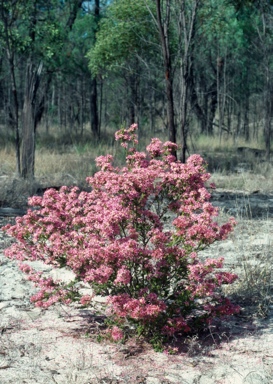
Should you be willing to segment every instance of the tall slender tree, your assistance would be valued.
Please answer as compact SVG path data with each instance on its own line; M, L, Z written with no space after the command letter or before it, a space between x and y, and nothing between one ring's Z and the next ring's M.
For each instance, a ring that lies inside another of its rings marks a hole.
M16 146L17 170L23 178L32 179L34 175L35 143L35 131L38 123L42 116L44 109L45 93L48 88L52 75L58 66L58 57L63 46L68 33L76 19L78 11L84 1L72 0L62 3L57 0L25 0L1 0L0 7L0 37L5 47L6 57L10 70L13 99L13 110L12 114L16 135ZM22 91L22 111L20 114L20 101L18 97L18 83L15 64L16 60L24 67L25 75L25 87ZM46 73L42 88L43 72ZM22 145L20 158L20 141Z
M165 5L163 0L156 0L156 21L159 33L162 50L163 61L164 65L165 75L165 81L167 104L167 121L170 141L176 143L177 139L176 138L175 110L174 105L174 88L173 90L174 72L172 66L172 59L170 45L170 28L171 8L171 4L170 0L166 0ZM150 12L153 18L153 15L151 11ZM176 157L176 152L174 154Z
M100 137L99 121L98 110L98 102L97 81L97 75L93 75L91 79L91 88L90 107L90 111L91 129L94 135L98 138ZM95 0L94 9L94 43L95 45L96 33L98 32L100 13L100 0Z

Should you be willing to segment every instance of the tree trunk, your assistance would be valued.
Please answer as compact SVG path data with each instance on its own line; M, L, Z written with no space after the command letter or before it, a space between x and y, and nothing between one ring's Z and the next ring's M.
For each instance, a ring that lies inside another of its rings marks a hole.
M181 143L182 149L181 160L184 164L186 161L186 153L188 149L187 144L188 130L189 126L188 117L188 103L194 94L193 85L193 58L194 42L196 27L196 22L197 12L199 4L199 0L192 1L192 7L190 11L189 17L187 17L186 12L186 6L185 2L181 2L180 17L180 32L181 40L183 44L183 49L181 71L181 98L180 102L181 116L181 122L180 126L181 132Z
M205 88L205 94L206 94L204 102L204 106L203 108L200 106L197 94L196 89L194 78L194 76L193 59L190 68L190 72L188 78L189 89L190 99L191 108L192 108L200 124L201 128L201 134L205 133L207 120L206 121L207 111L207 93ZM204 84L205 86L206 88L206 84Z
M244 125L243 129L246 142L249 142L250 138L249 120L249 95L247 94L246 96L244 112Z
M171 59L169 48L169 34L170 8L170 0L167 0L166 5L166 16L164 22L163 21L161 10L161 0L156 0L157 18L157 23L159 31L160 37L163 56L163 60L165 72L165 86L167 101L167 121L169 133L169 140L174 143L176 143L176 130L174 114L173 87L173 77ZM172 153L176 156L176 152Z
M37 69L34 69L32 63L27 64L26 81L26 86L25 93L23 110L22 115L22 160L21 158L22 169L21 174L24 179L33 179L34 177L35 144L35 102L37 91L39 87L40 77L42 69L42 62Z
M97 82L96 78L93 78L91 81L91 86L90 105L91 125L91 130L95 137L99 139L100 135L99 128L98 109L97 102Z
M186 163L187 142L188 130L188 93L189 95L188 88L188 83L189 79L187 75L188 69L188 65L186 62L185 65L181 67L181 98L180 102L181 102L180 108L181 120L180 126L181 134L181 151L182 149L181 157L180 159L182 163Z
M150 96L149 111L149 115L150 129L150 133L153 134L154 134L155 130L154 122L155 118L154 118L155 100L155 94L154 89L152 86L148 86L148 91Z
M271 138L271 134L272 114L272 102L271 97L272 99L271 91L269 74L268 73L267 80L267 85L266 83L267 88L266 92L265 109L265 125L264 129L265 143L265 148L266 154L265 152L266 160L270 162L270 156Z
M135 77L133 74L129 74L128 81L128 95L129 95L128 100L129 106L128 104L129 114L129 125L136 123L135 106Z
M216 80L215 80L208 90L208 102L207 121L206 130L208 135L213 136L213 121L214 121L217 108L217 99L218 101L217 92L217 84Z
M15 72L14 59L14 55L9 48L9 44L7 44L8 46L7 50L7 54L11 79L12 92L13 100L13 108L10 109L10 113L11 117L12 125L15 131L15 137L16 157L16 164L17 174L20 175L21 173L20 149L20 144L19 121L19 106L17 88Z
M10 64L10 68L12 83L12 91L14 106L14 110L13 117L12 122L13 120L13 125L15 128L15 137L16 157L16 162L17 174L20 175L21 173L20 149L20 143L19 122L19 107L17 89L15 77L15 72L13 58L12 59L9 64Z
M29 95L26 95L24 102L22 122L22 172L21 174L24 179L33 179L34 175L34 163L35 143L34 120L33 111L33 107Z
M100 137L100 127L98 109L98 100L97 83L97 79L98 78L94 77L91 80L91 85L90 106L90 113L91 117L90 121L91 127L92 132L97 139L101 138ZM94 44L96 40L96 34L98 30L99 21L100 13L100 0L95 0L94 9L94 23L95 21L94 30L94 34L95 38Z
M224 125L224 116L225 112L226 96L226 76L225 78L226 72L226 58L221 57L217 57L217 90L218 116L219 136L219 140L220 144L222 140L222 136Z

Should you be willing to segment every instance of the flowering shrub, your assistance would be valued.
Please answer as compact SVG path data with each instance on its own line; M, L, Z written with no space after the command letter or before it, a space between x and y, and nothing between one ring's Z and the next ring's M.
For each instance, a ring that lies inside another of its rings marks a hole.
M198 253L217 240L225 239L235 224L233 219L220 227L216 222L217 210L209 201L210 195L204 184L211 177L206 171L203 159L198 155L189 156L186 165L176 160L172 153L176 145L170 142L163 143L158 139L153 139L147 147L147 153L135 151L137 125L133 125L128 129L122 129L116 133L116 138L127 151L126 166L119 168L114 166L112 155L100 156L95 161L100 170L94 176L87 179L92 188L91 192L81 192L76 188L63 187L58 191L51 189L46 191L43 197L31 197L28 204L36 209L29 209L25 216L16 220L16 225L5 227L6 232L18 240L4 253L7 257L19 260L21 268L40 289L31 299L36 305L45 308L59 301L66 303L76 300L87 306L93 298L87 295L81 296L76 288L79 281L91 284L95 294L107 296L107 314L113 325L108 331L114 341L122 339L126 329L153 339L181 332L187 332L197 325L201 325L217 316L233 314L239 309L222 296L220 287L224 284L231 284L237 277L233 274L221 271L224 259L208 259L202 262L198 257ZM39 260L58 268L68 267L75 273L75 280L68 285L44 276L21 262Z

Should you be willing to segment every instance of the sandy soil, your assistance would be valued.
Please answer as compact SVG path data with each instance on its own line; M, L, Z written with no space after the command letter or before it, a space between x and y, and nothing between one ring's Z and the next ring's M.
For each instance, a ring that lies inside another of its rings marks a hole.
M272 263L271 243L273 227L272 219L258 219L251 220L241 219L235 231L227 241L215 245L202 256L224 256L226 260L226 267L238 273L241 279L238 283L238 293L245 291L245 301L241 296L242 312L238 316L215 322L207 332L176 341L173 345L179 348L178 355L168 355L164 353L155 353L148 345L130 343L126 345L99 343L95 341L94 334L102 321L92 308L87 310L75 305L71 307L59 306L45 310L37 309L29 302L29 298L34 290L33 285L25 280L15 263L5 258L2 252L7 245L7 240L0 231L0 295L0 384L14 383L63 384L75 383L80 384L106 383L159 384L179 383L184 384L268 384L273 383L273 315L272 292L265 290L264 296L259 296L253 281L253 296L257 296L258 304L251 300L250 285L245 288L243 282L247 272L253 280L260 279L264 270L272 277L272 269L268 271ZM256 276L253 271L261 273Z

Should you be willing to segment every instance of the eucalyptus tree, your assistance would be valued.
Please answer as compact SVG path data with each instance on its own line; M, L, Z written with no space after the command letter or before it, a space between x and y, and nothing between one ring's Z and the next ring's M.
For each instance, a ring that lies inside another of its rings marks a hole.
M221 136L222 130L231 131L230 124L226 124L224 119L226 108L229 103L234 102L234 91L232 86L238 79L235 80L237 73L240 72L240 66L244 61L244 55L245 51L242 27L236 16L236 11L232 5L226 4L226 0L206 0L203 4L198 15L196 39L195 41L192 70L193 70L194 92L191 93L191 105L200 123L202 133L212 135L214 130L214 126L217 125ZM215 122L217 112L218 123Z
M11 80L10 84L13 96L12 120L16 133L16 145L17 171L25 178L31 179L34 175L35 133L37 125L43 115L45 104L45 96L54 72L59 70L60 56L68 33L72 28L77 16L78 11L84 0L69 0L65 1L53 0L0 0L0 38L4 47L5 59L9 68ZM18 96L18 75L19 69L24 72L25 85L24 89L20 91L22 95L22 101ZM22 144L20 157L20 141Z
M193 89L192 72L193 56L197 24L197 18L202 2L198 0L189 1L187 0L177 0L173 1L169 0L156 0L156 16L154 16L148 4L145 5L149 8L152 19L157 28L162 51L162 59L164 68L167 102L168 122L170 135L170 139L176 143L177 127L179 128L181 143L181 161L185 163L188 148L187 141L189 129L189 102Z
M117 79L124 83L123 89L116 93L120 107L125 103L127 110L127 123L139 122L141 105L139 100L144 98L140 90L141 86L145 87L146 83L151 81L151 68L155 64L151 63L158 58L158 50L157 31L151 23L149 11L146 7L146 0L140 0L136 2L132 0L114 0L108 7L105 17L101 19L100 25L96 40L95 46L90 49L88 56L90 63L90 68L93 75L99 74L107 81L111 82L110 87L117 83ZM151 7L155 9L152 1L150 1Z
M101 75L110 85L121 107L125 104L130 112L129 122L135 121L137 106L141 106L140 99L145 100L150 91L144 93L145 87L141 88L138 84L152 85L160 99L155 102L151 100L150 107L168 112L164 119L169 132L169 139L174 142L181 140L181 160L185 162L188 137L193 120L198 120L202 133L213 135L218 129L220 141L223 131L233 135L234 139L239 135L243 135L246 140L250 140L250 119L254 117L253 102L265 94L265 132L267 151L270 146L271 118L272 58L271 50L272 42L272 7L269 1L263 0L154 0L141 0L137 2L130 0L114 0L108 7L105 18L101 20L100 27L95 44L88 53L89 64L92 73ZM125 94L130 103L124 103ZM125 81L125 91L120 84ZM153 83L148 82L152 77Z
M78 128L80 128L80 135L83 135L84 124L90 124L91 131L95 139L99 139L100 133L100 116L101 104L99 101L99 95L98 84L100 81L95 76L91 76L88 66L88 60L86 57L88 50L94 45L98 28L98 23L104 8L104 1L84 1L81 11L79 11L72 27L64 41L64 47L59 55L61 64L54 77L54 87L52 90L53 98L52 96L53 116L54 118L54 110L58 110L58 124L62 127L68 128L71 134L73 129L78 136Z
M176 143L176 130L177 130L175 122L174 94L173 85L174 79L172 57L170 37L171 7L170 0L167 0L164 7L161 0L156 0L156 18L153 14L150 7L147 5L149 7L150 13L156 24L158 29L161 45L163 61L165 73L165 82L167 102L167 117L170 141ZM174 154L176 157L176 152Z
M179 100L180 122L179 122L181 134L181 145L182 149L181 158L182 163L186 161L186 153L188 149L189 117L189 100L194 92L193 73L193 64L194 48L196 41L197 20L202 4L202 0L197 0L189 1L185 0L183 1L176 1L179 6L178 10L179 17L177 21L178 31L178 55L177 60L179 64L180 76L180 93Z
M266 156L267 160L270 160L270 155L272 128L273 106L273 64L272 66L273 58L272 50L273 38L273 0L230 0L236 9L238 19L245 20L245 26L244 33L249 47L247 59L254 61L256 72L259 76L256 82L258 84L256 92L257 93L262 96L262 103L264 106L263 126Z
M93 76L91 80L91 97L90 101L91 123L91 128L94 134L99 137L100 136L99 123L98 110L98 106L97 99L98 101L97 84L97 80L96 76ZM98 29L100 14L100 0L95 0L94 13L94 35L95 37L98 30Z
M255 41L255 48L259 55L261 72L263 74L264 86L264 133L266 156L267 160L270 160L270 156L272 129L273 107L273 56L272 52L273 36L273 8L269 1L261 1L257 6L257 13L258 17L256 26L257 33L257 37Z
M0 7L0 36L2 48L1 53L6 60L8 69L10 76L10 85L13 102L8 108L12 127L15 133L16 153L16 159L17 171L20 175L21 170L20 161L20 143L19 120L19 103L17 82L16 75L16 67L17 63L16 53L19 51L23 52L27 45L27 41L21 38L20 30L17 26L18 20L18 14L22 13L22 3L18 0L12 1L1 0Z
M105 71L114 71L126 68L125 80L127 76L130 93L130 105L137 105L137 94L135 84L139 79L140 74L143 76L152 69L160 79L165 80L165 92L167 103L167 124L170 140L176 143L176 130L179 123L182 140L182 158L184 162L187 148L186 144L188 128L187 110L188 104L189 83L188 79L190 71L192 46L192 40L194 36L197 11L201 3L197 0L192 2L182 1L159 0L155 2L148 0L141 0L137 2L130 0L115 0L108 8L107 17L102 20L95 45L89 52L90 66L92 72L97 73ZM177 76L177 71L181 75L178 86L180 95L175 105L174 94L175 96L174 81ZM135 120L134 108L131 108L130 123Z

